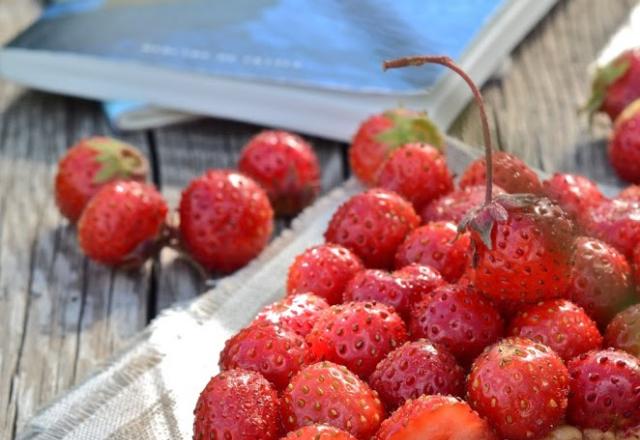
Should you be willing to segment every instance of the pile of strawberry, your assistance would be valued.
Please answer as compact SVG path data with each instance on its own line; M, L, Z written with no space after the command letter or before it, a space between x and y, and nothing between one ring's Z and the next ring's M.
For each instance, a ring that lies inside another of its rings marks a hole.
M543 182L525 163L509 153L492 153L481 97L474 88L484 118L486 157L471 164L461 177L456 188L442 152L443 138L424 115L400 109L371 117L359 128L350 150L350 163L359 180L372 187L346 201L333 215L325 232L325 243L311 247L295 258L288 271L285 298L264 308L251 323L227 341L219 359L220 373L212 378L201 393L195 408L194 439L285 439L402 440L582 438L581 431L595 430L628 439L640 437L640 303L636 281L640 272L640 192L635 186L608 200L588 178L560 173ZM438 57L419 57L399 61L389 66L435 62L459 70L450 60Z
M272 233L274 213L290 217L312 202L320 191L320 172L317 158L310 144L296 135L282 131L265 131L252 138L242 151L238 164L238 172L231 170L211 170L191 181L183 191L178 210L179 221L173 221L166 202L154 186L147 184L149 166L145 157L135 147L111 138L95 137L82 140L71 148L60 161L55 181L56 202L62 214L78 226L78 241L85 255L104 264L122 266L136 266L153 256L166 244L182 250L207 271L229 272L243 266L265 248Z

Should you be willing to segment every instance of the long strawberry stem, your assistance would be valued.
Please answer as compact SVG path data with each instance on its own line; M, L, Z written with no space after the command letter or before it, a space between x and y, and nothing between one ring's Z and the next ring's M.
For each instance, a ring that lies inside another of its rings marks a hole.
M473 94L480 111L481 121L485 147L486 169L486 188L485 203L488 204L492 201L492 177L493 173L492 154L492 145L489 126L483 98L477 86L465 71L461 68L450 58L446 56L432 55L426 55L424 56L412 56L391 60L385 61L383 65L384 69L408 67L409 66L421 66L425 64L437 64L442 65L457 73L468 85Z

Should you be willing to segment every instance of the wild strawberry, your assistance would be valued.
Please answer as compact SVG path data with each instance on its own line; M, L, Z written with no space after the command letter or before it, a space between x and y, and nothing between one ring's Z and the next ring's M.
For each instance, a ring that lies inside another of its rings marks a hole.
M609 141L608 148L609 159L614 169L620 178L633 183L640 183L640 98L628 105L615 121L612 134Z
M408 342L393 351L379 362L369 379L370 386L379 393L380 397L388 410L393 411L407 400L416 399L424 394L437 394L462 396L464 392L464 386L465 372L457 363L453 355L442 346L436 345L424 339L412 342Z
M314 357L344 365L359 376L365 379L372 373L378 362L382 359L391 351L407 340L407 334L404 322L397 313L389 306L374 302L351 302L340 305L335 305L322 312L312 330L306 337L311 352Z
M541 302L521 310L511 322L508 331L508 335L524 337L546 345L555 351L563 360L567 361L579 354L601 347L602 337L594 321L592 321L582 308L566 300L558 299Z
M149 168L146 160L140 151L130 145L112 138L102 137L91 137L80 141L69 149L59 162L58 169L55 179L55 197L57 205L63 215L73 222L77 221L89 200L106 184L116 180L133 180L142 182L146 180Z
M456 190L435 200L424 207L419 213L423 223L443 221L452 222L456 224L460 223L463 219L472 209L482 205L484 201L486 193L486 185L476 185L474 186L468 186L462 189ZM494 197L506 192L494 184L492 189Z
M504 323L500 315L491 302L475 291L471 286L448 285L437 288L415 305L410 314L409 330L413 338L426 338L445 347L464 364L468 364L487 346L495 342L504 333Z
M347 431L359 440L367 440L375 433L384 417L384 409L376 393L364 382L346 368L330 362L321 362L306 367L294 376L282 395L282 407L281 411L283 424L286 430L291 431L310 424L326 424Z
M281 440L358 440L348 432L326 425L316 425L310 425L291 432Z
M436 222L424 225L409 233L404 241L397 250L395 258L395 267L400 268L413 263L430 266L438 270L445 280L452 283L457 281L465 270L469 263L470 247L470 241L469 234L458 234L456 225L450 222Z
M640 185L630 185L620 191L616 197L616 199L621 200L626 200L632 202L636 202L636 203L640 202Z
M243 266L260 253L267 243L273 231L273 212L266 194L253 180L236 172L227 170L211 170L193 180L183 192L180 202L180 227L181 237L186 248L192 257L208 270L230 272Z
M497 151L493 153L492 159L493 169L493 182L508 193L514 194L519 193L540 194L542 191L542 186L537 174L520 159L510 153ZM486 159L480 158L470 164L461 177L459 183L460 188L484 184L486 180Z
M408 401L383 422L373 440L464 440L499 440L487 422L471 409L467 403L450 396L436 395L424 395L415 400Z
M590 211L587 219L587 223L585 229L593 236L600 239L616 248L628 258L631 259L635 245L640 241L640 203L623 200L613 200L604 202Z
M292 331L270 323L259 322L243 329L230 339L226 341L225 346L220 355L219 363L221 370L240 368L259 372L279 390L284 389L293 375L299 371L303 366L316 360L308 350L308 346L303 338Z
M591 113L602 111L608 114L613 122L618 116L631 102L640 97L640 50L636 49L631 49L622 53L615 59L603 67L599 68L597 71L592 84L592 94L590 99L584 108Z
M239 171L253 179L265 189L276 213L280 215L293 216L311 203L319 193L321 185L320 176L320 169L317 158L312 147L299 136L285 131L263 131L252 138L244 148L239 158L238 167Z
M419 219L411 204L395 193L382 189L372 189L354 196L337 209L334 214L325 233L325 238L327 242L340 244L352 250L362 259L366 267L375 268L389 268L393 265L393 261L396 250L409 232L419 225Z
M426 204L439 197L450 192L453 188L453 181L447 165L445 156L435 148L427 144L411 143L403 146L392 152L380 171L377 181L377 186L396 192L412 203L417 212Z
M570 300L581 307L603 328L615 314L638 300L632 284L632 276L630 267L624 256L612 247L596 239L587 237L579 237L576 241L569 286L567 293Z
M629 307L616 315L607 326L605 334L605 347L613 347L625 351L639 358L640 358L640 304L636 304Z
M601 203L605 200L605 198L595 183L586 177L579 175L555 173L551 178L543 182L543 189L546 196L550 199L555 202L581 226L585 224L584 218L587 212Z
M395 149L411 142L422 142L430 144L440 149L444 149L444 138L436 126L427 118L426 114L405 109L394 109L370 117L361 124L353 139L349 152L349 161L354 174L364 183L371 186L375 184L380 169L391 152Z
M279 325L304 337L310 332L320 312L328 308L328 303L322 298L313 294L302 293L287 297L277 302L266 306L258 314L253 322L269 322L273 324Z
M331 305L342 301L342 293L346 285L355 274L364 269L362 262L353 252L340 245L327 243L309 248L296 257L288 272L287 291L289 295L311 292L323 298Z
M280 425L279 409L280 405L277 393L269 382L256 372L235 369L222 372L211 379L199 396L194 412L194 439L220 439L224 438L274 440L279 439Z
M569 389L569 374L561 358L546 346L527 339L519 338L506 338L487 349L473 364L467 383L468 401L479 414L489 420L503 438L517 440L543 437L557 426L564 417Z
M571 390L569 398L568 419L571 423L583 429L592 428L604 431L625 429L640 423L640 359L620 350L608 349L609 350L593 351L579 356L568 362Z
M135 181L117 181L104 186L90 201L81 215L78 226L78 238L80 246L87 256L104 264L115 265L139 264L148 258L158 243L168 209L166 202L154 187Z

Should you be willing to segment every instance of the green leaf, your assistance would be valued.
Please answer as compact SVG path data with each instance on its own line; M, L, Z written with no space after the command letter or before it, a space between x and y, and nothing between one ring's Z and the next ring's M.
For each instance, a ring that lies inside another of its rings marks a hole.
M602 67L597 70L592 83L592 93L586 104L582 107L581 111L586 111L591 115L600 110L604 101L608 87L625 74L630 66L630 60L622 58L617 58L608 64Z
M377 135L376 140L389 146L391 151L392 150L408 143L415 142L427 143L442 151L445 146L444 138L437 126L429 119L425 113L418 113L399 111L387 111L385 115L393 121L393 126Z

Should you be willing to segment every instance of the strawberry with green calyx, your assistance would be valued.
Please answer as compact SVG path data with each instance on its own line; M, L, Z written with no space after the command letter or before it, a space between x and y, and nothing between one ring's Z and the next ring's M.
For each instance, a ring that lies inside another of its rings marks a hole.
M468 230L471 234L474 270L469 272L475 287L499 302L531 302L559 297L566 293L571 266L571 249L575 236L573 223L562 209L547 199L530 194L505 194L494 198L492 194L493 176L493 166L491 140L488 121L482 96L470 77L448 57L436 56L417 56L386 62L384 68L390 68L433 63L442 65L452 70L462 77L471 89L479 107L485 144L486 180L485 203L468 214L458 227L461 232Z
M598 69L592 83L592 96L583 108L591 114L601 111L607 113L612 121L634 100L640 97L640 49L636 48L624 52L608 64Z
M445 145L444 138L439 130L424 112L419 112L400 108L391 110L372 116L361 124L353 139L349 152L349 159L351 168L359 179L367 185L374 185L377 179L379 171L392 151L408 143L418 142L429 144L443 151Z
M79 218L88 201L107 183L117 180L133 180L143 182L147 179L149 169L148 162L139 150L128 144L109 137L91 137L80 141L70 148L59 162L57 174L55 178L55 195L56 203L62 214L72 222L76 222Z

